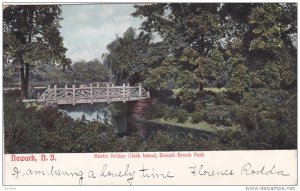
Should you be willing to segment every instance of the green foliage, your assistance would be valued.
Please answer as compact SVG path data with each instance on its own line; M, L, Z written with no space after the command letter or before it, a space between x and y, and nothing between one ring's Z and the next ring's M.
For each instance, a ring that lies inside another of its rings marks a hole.
M126 83L135 84L142 81L144 79L144 75L143 75L147 68L147 64L151 63L152 59L148 60L147 52L148 52L150 48L149 44L151 38L149 34L145 34L142 32L137 36L134 29L130 27L123 35L123 37L118 37L106 47L110 53L102 55L104 63L109 69L114 76L114 83L119 84Z
M197 99L197 93L192 91L186 90L187 89L183 90L182 90L178 93L177 98L178 99L179 99L181 103L181 107L185 109L189 112L193 112L195 109L195 104L194 104Z
M171 79L174 73L173 70L172 66L164 65L162 62L162 66L154 68L149 68L147 72L148 72L147 76L148 76L144 83L146 87L148 87L151 89L157 90L161 90L166 88L169 81L169 79Z
M295 69L297 65L296 58L294 57L289 53L285 50L280 50L280 52L278 51L274 52L274 58L266 60L261 70L257 71L256 74L264 83L266 87L269 87L273 89L291 89L296 80L296 69Z
M247 132L256 140L249 140L248 147L255 148L262 148L265 144L266 148L276 148L280 149L285 148L296 148L296 132L297 128L296 121L296 96L286 91L282 90L266 90L257 90L251 93L247 93L244 100L243 104L236 108L233 114L233 118L239 123L244 130L243 131Z
M177 122L179 123L183 123L187 121L189 116L189 113L187 111L183 110L176 110L175 115L176 113Z
M191 115L192 123L197 123L201 122L204 118L205 113L202 111L201 111L197 110L199 111L194 111Z
M109 108L113 116L121 116L126 114L127 110L127 104L125 103L120 102L116 102L111 104L110 103Z
M252 10L249 16L249 22L251 27L253 27L252 31L258 38L253 39L250 45L252 49L274 49L283 47L284 43L282 38L279 36L283 33L290 27L281 22L283 16L283 6L279 4L270 4L266 3L259 6L253 9Z
M14 59L18 57L18 53L23 55L25 62L29 62L32 63L43 60L62 61L65 59L64 54L66 50L63 46L62 39L59 32L59 25L61 10L59 6L55 5L21 5L13 6L14 5L6 7L3 11L4 39L4 51L10 58Z
M112 72L115 84L128 83L132 84L141 83L158 99L157 103L146 110L144 118L149 119L161 118L182 124L189 119L196 124L203 120L218 126L235 126L239 128L221 131L211 140L198 140L191 135L175 134L161 131L155 132L145 140L136 134L124 140L119 138L111 130L108 124L89 123L80 121L73 121L59 113L53 108L36 109L27 107L14 96L5 98L4 108L5 112L5 147L7 152L27 152L35 145L39 144L35 151L43 150L65 152L79 152L131 150L138 151L146 150L150 151L184 149L283 149L297 148L297 100L297 49L295 45L297 33L297 3L240 3L236 4L226 3L199 4L187 3L160 3L158 4L136 5L133 16L143 18L142 31L137 35L133 28L128 28L122 37L118 37L107 46L109 53L103 55L103 64L109 71L105 70L99 61L74 63L74 72L70 76L60 73L55 69L46 68L45 70L53 81L66 82L71 80L88 82L107 80L106 75ZM32 18L40 28L30 31L25 26L33 13L37 15L36 6L10 6L4 10L4 47L5 79L11 79L14 75L13 68L9 64L9 59L15 59L15 63L30 62L30 64L65 62L64 51L58 31L60 9L56 6L39 6L40 14L44 16ZM206 91L203 86L221 88L226 86L226 91ZM173 88L180 89L175 100L163 101L171 97ZM161 42L153 42L153 33L160 34ZM49 50L43 49L45 42L51 43ZM41 22L46 15L50 17L45 23ZM119 111L124 114L123 106L119 104ZM53 13L47 14L51 8ZM41 38L38 32L43 32ZM37 42L32 44L34 38ZM15 115L18 119L14 120Z
M215 92L207 90L203 91L197 93L197 97L202 106L205 106L210 105L214 103L216 99L216 95L217 95Z
M166 131L156 131L158 132L153 132L147 140L147 144L145 150L147 151L151 151L155 152L160 151L186 151L213 150L217 150L224 149L226 148L217 141L213 140L208 140L200 139L195 137L194 138L192 134L183 133L171 134L170 132Z
M229 98L227 94L229 93L225 92L227 93L218 93L216 96L215 103L214 101L215 105L219 105L232 106L236 106L237 104L238 103Z
M228 86L230 91L238 93L242 93L246 90L249 85L250 81L249 75L247 72L247 68L246 66L242 64L238 64L234 69Z
M63 39L60 35L59 29L60 25L59 23L62 18L60 17L61 11L60 7L57 5L9 5L3 9L3 48L4 58L10 61L5 64L12 65L20 70L14 70L20 72L21 91L24 98L28 98L29 75L29 71L32 70L32 66L43 65L56 64L65 66L70 64L70 60L66 58L65 54L66 50L63 45Z
M38 66L34 68L30 77L31 81L31 86L46 86L50 84L53 86L55 84L61 87L65 85L69 85L70 86L74 84L78 85L99 82L108 82L109 73L106 67L98 60L96 59L91 61L86 61L82 60L71 65L69 71L63 71L61 67L51 66ZM6 79L9 81L13 81L17 80L14 76ZM8 82L8 87L10 83Z
M161 103L157 103L155 104L150 107L148 107L144 113L144 116L148 119L150 119L161 118L169 113L171 109L165 104Z
M4 115L5 115L4 125L5 129L5 153L50 152L90 152L101 151L105 152L112 151L117 151L122 148L117 146L118 142L112 127L100 123L92 122L73 121L73 120L59 112L54 108L48 107L38 110L34 107L27 107L19 100L20 92L12 92L11 95L5 95Z
M230 106L225 106L221 105L219 106L215 106L211 105L213 106L208 106L205 113L204 118L207 122L216 124L220 125L229 126L233 125L232 124L231 108L232 109Z
M169 108L167 114L166 112L164 116L163 117L164 119L169 120L176 119L178 123L183 123L187 121L189 116L188 112L186 110L175 108Z
M4 127L5 151L11 153L23 151L27 149L26 147L27 145L31 146L39 145L38 143L40 138L33 139L31 138L36 136L41 130L37 128L37 132L32 130L39 125L33 121L34 115L28 115L31 109L27 109L24 104L20 104L21 98L19 91L11 91L8 95L4 97ZM16 102L18 104L10 104ZM32 131L31 133L28 132Z
M174 148L174 139L165 132L159 131L157 132L152 134L152 135L149 139L147 146L147 150L150 151L157 151L161 150L172 151ZM162 143L164 144L161 144Z
M74 67L73 75L75 79L74 80L81 82L79 83L84 83L86 84L95 82L99 82L108 81L109 72L108 71L107 67L104 66L99 60L95 59L95 60L87 62L83 61L78 62L74 63L73 67Z

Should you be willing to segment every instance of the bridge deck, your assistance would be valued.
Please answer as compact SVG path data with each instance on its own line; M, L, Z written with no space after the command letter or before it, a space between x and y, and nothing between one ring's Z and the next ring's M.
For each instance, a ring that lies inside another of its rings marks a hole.
M91 84L90 86L86 86L80 85L82 86L76 88L74 84L71 89L66 86L63 88L59 88L55 85L52 89L50 86L40 95L38 93L38 99L34 101L55 103L60 105L67 104L73 104L73 105L81 103L90 103L90 104L102 102L108 102L106 103L115 102L120 102L133 101L150 98L150 93L146 91L141 85L137 86L131 86L123 84L123 86L113 86L115 85L110 86L108 85L105 87L94 86ZM31 100L24 100L25 102Z

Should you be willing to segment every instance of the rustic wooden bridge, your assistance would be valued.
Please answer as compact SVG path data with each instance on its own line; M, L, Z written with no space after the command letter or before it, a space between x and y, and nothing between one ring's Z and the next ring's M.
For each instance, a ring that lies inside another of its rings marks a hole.
M150 93L143 88L140 83L139 86L132 86L123 84L123 86L116 86L107 84L107 87L100 87L98 83L95 87L92 83L88 86L84 85L80 85L80 86L76 88L74 84L71 88L66 85L64 88L58 88L55 84L52 89L49 84L48 88L40 95L38 92L38 99L30 100L24 100L24 102L28 102L33 101L53 103L60 105L71 104L87 103L94 104L92 103L107 102L107 103L114 102L123 102L140 100L150 98Z

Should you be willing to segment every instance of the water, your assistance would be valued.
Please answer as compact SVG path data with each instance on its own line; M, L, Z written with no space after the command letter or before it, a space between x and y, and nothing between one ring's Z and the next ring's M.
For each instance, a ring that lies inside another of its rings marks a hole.
M66 114L72 118L72 119L77 120L77 119L81 120L83 119L87 121L95 121L104 122L106 119L109 123L111 120L111 112L108 108L107 104L99 103L95 103L97 104L90 104L92 105L84 104L78 104L74 106L66 105L60 105L58 106L58 110Z
M104 123L106 122L109 124L111 124L117 134L126 134L127 132L127 116L125 112L125 114L117 115L112 113L111 108L112 107L109 108L107 104L103 103L96 103L94 104L79 104L72 106L74 105L60 105L58 106L58 110L64 113L69 116L73 119L75 120L92 121L96 121Z
M64 113L69 116L75 120L81 120L84 118L85 121L90 121L107 122L112 125L112 126L117 134L124 135L128 134L128 130L133 131L137 130L145 137L149 137L152 133L158 131L158 130L168 132L172 136L177 137L180 133L184 134L188 134L201 139L211 139L215 136L213 134L201 131L202 130L189 129L176 126L160 124L148 122L143 122L138 120L141 116L140 112L135 111L139 107L135 107L134 111L130 111L137 115L134 117L127 117L128 112L119 114L116 111L122 110L117 106L124 108L125 106L119 104L115 104L114 107L108 107L108 104L102 103L96 103L94 104L89 104L67 105L59 105L58 110ZM127 126L128 122L131 126Z

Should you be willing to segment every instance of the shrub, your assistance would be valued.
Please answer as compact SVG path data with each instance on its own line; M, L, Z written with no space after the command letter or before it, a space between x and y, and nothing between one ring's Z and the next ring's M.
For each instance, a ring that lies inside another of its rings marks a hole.
M153 132L147 141L146 148L147 151L170 151L174 150L174 138L167 133L168 132L160 131L160 130L156 132Z
M163 116L164 119L169 120L176 119L177 118L177 114L176 109L172 108L170 108L167 113Z
M163 118L167 120L177 119L177 122L181 123L185 123L183 122L187 121L189 115L187 111L180 109L174 108L176 109L171 109L165 114Z
M182 108L188 111L188 112L192 112L196 110L194 103L197 99L197 93L193 92L194 91L184 90L180 90L180 91L177 96L177 100L180 100Z
M237 103L242 103L242 101L244 97L243 93L236 92L230 91L229 90L225 92L225 93L229 99Z
M158 104L153 105L146 109L144 113L144 117L147 119L151 119L160 118L164 116L169 113L170 108L166 105L165 104L157 103Z
M216 97L217 93L210 91L205 91L207 90L203 91L197 92L197 100L199 100L202 105L205 106L215 102Z
M164 89L158 90L154 89L150 89L151 95L151 97L171 97L169 96L173 95L173 91L170 89Z
M177 110L176 113L177 117L175 118L177 118L177 122L182 123L186 122L188 120L188 116L189 116L188 112L184 110Z
M191 114L192 123L198 123L202 121L204 117L204 112L202 111L196 111Z
M217 94L215 98L217 99L215 99L215 103L216 105L220 105L233 106L238 104L234 101L230 99L229 99L227 95L223 93L218 93L220 94Z
M248 130L253 130L257 128L258 127L258 123L256 118L255 116L257 112L258 111L254 108L240 107L233 111L233 115L236 122L240 124L240 125Z
M210 123L215 124L221 125L228 126L232 125L232 118L231 120L232 114L231 115L232 108L228 106L224 106L222 105L220 106L211 106L207 107L204 117L205 120Z

